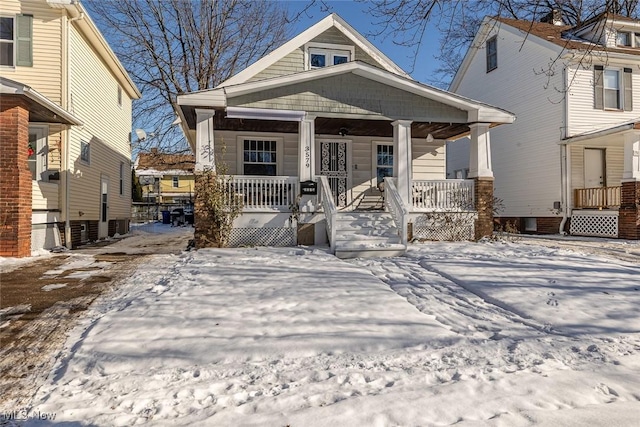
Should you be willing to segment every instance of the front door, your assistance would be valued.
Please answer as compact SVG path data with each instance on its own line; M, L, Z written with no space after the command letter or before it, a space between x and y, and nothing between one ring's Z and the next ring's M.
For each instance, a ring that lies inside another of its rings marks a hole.
M605 149L584 149L584 164L585 184L585 188L594 188L603 187L606 185L605 174Z
M100 212L99 225L98 230L99 238L104 238L108 236L108 178L103 176L101 179L100 204Z
M320 175L327 176L333 195L335 203L338 208L345 208L348 204L348 172L349 168L348 149L347 141L320 141Z

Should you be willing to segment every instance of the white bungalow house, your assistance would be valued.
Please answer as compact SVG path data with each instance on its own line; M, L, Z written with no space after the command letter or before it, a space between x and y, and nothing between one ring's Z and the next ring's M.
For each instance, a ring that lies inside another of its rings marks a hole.
M521 231L536 233L570 233L576 235L599 236L640 239L640 44L640 21L612 14L603 14L577 27L564 25L558 13L546 23L498 18L485 18L450 87L450 91L504 107L518 115L518 122L492 131L492 150L496 197L504 201L504 211L499 214L501 222L512 221ZM464 170L467 154L463 142L451 143L448 174L452 177Z
M211 168L222 161L232 177L235 190L244 200L243 213L233 226L232 245L255 244L283 245L328 243L339 257L403 252L410 237L437 238L437 227L420 219L424 212L468 212L487 205L484 198L492 198L493 175L491 170L489 129L497 125L514 122L515 117L509 112L417 82L338 16L332 14L215 88L179 96L177 100L183 128L196 157L196 172ZM470 136L472 142L471 167L468 180L445 180L445 141ZM476 236L491 232L490 209L480 209L475 226ZM290 219L299 207L298 227L292 227ZM196 240L198 232L198 218L196 213Z

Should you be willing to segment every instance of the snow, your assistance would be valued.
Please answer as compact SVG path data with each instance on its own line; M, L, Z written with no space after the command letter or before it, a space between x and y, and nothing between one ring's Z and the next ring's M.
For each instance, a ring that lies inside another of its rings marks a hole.
M62 288L67 287L67 283L61 283L57 284L52 284L46 285L41 288L42 290L47 292L53 290Z
M33 400L30 410L56 414L55 422L76 422L80 425L298 425L313 426L460 425L464 426L593 425L635 426L640 415L640 279L639 263L588 252L575 251L528 242L434 243L412 246L405 257L340 261L320 248L266 248L210 249L193 252L159 254L149 258L116 293L98 299L69 338L53 372ZM184 229L152 226L134 230L117 250L137 252L163 236L165 240Z

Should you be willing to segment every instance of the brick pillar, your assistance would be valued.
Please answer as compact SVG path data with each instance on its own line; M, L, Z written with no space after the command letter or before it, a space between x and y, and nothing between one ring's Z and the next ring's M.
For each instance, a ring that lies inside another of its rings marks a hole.
M640 182L636 181L622 182L621 191L621 205L619 211L619 238L635 240L640 240Z
M477 240L485 236L490 236L493 232L493 204L494 178L490 177L474 177L475 205L478 217L475 223L475 238Z
M29 137L28 133L29 121L29 113L27 104L19 96L3 95L0 99L0 243L0 256L19 257L31 256L32 202L32 178L28 166L28 151Z

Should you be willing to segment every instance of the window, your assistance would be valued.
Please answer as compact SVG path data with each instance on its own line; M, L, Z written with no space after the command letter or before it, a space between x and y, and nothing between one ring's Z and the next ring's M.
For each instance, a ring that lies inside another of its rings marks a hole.
M314 43L310 46L305 46L305 55L308 55L308 60L307 65L308 69L312 69L321 68L332 65L338 65L351 61L354 55L354 49L352 46L344 45L320 43Z
M80 152L80 160L86 163L86 164L90 164L90 144L84 141L81 141Z
M124 185L125 167L124 162L120 162L119 185L119 193L120 195L124 195Z
M537 220L534 216L533 218L529 217L528 218L524 218L524 227L523 227L525 231L533 232L537 231Z
M616 44L619 46L631 46L631 33L627 32L618 31L616 35Z
M48 181L48 147L45 128L29 128L29 144L28 148L29 152L28 159L28 165L33 180L42 181Z
M243 170L245 175L254 175L277 176L277 142L274 140L262 140L244 139L243 144Z
M122 107L122 88L119 86L118 85L117 92L117 96L118 106Z
M486 57L487 73L497 68L498 64L497 63L497 36L493 36L493 37L486 41Z
M606 68L597 64L594 68L594 109L631 111L633 107L632 80L632 68Z
M393 164L394 162L393 145L388 145L378 144L376 150L376 170L377 186L383 181L385 177L393 177Z
M179 177L177 176L173 176L172 179L172 187L175 188L179 188Z
M633 37L634 41L634 46L636 47L640 47L640 33L634 33Z
M33 66L32 53L32 16L28 15L18 15L14 17L0 16L0 66L10 67L19 66Z

